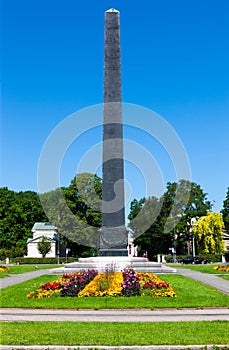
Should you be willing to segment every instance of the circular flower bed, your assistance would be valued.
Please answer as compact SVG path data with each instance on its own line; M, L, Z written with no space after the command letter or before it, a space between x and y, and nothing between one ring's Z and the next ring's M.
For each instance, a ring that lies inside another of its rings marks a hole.
M98 297L109 296L113 297L122 296L126 297L135 296L168 297L176 297L176 291L167 283L152 273L138 273L131 269L125 269L121 272L115 272L107 271L98 274L96 270L91 270L73 274L65 274L60 278L40 286L37 290L31 292L26 296L29 298L42 298L44 297L49 298L54 296L69 297L87 297L94 296Z

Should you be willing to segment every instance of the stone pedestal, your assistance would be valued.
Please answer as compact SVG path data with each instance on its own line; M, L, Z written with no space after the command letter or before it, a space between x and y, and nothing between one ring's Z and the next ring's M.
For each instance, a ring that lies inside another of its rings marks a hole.
M127 246L128 238L128 232L125 227L124 224L123 226L117 227L103 227L99 232L99 256L105 256L103 257L114 256L128 256Z
M148 259L144 257L138 257L116 256L99 256L101 257L80 258L78 262L73 263L65 264L63 268L59 268L49 271L54 274L72 273L77 272L93 269L97 270L98 272L107 271L105 270L114 271L122 271L126 268L133 268L137 272L148 272L157 274L168 273L175 273L176 271L175 269L165 266L160 263L152 262L148 261Z

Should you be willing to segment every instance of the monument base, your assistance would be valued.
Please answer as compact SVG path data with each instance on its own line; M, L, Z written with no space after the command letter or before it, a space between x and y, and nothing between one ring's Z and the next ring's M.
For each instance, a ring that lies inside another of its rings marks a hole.
M160 263L147 261L149 260L144 257L139 257L117 256L98 256L100 257L79 258L79 262L65 264L64 267L50 270L50 273L55 274L73 273L87 270L94 269L100 272L108 270L118 271L122 271L126 268L133 268L137 272L146 272L162 274L163 273L175 273L176 269L171 268Z
M109 257L128 256L128 252L127 249L99 249L99 256L102 257Z
M114 227L105 227L103 226L99 231L99 250L98 255L102 257L123 256L128 256L127 246L128 244L128 232L125 226L123 224L122 226Z

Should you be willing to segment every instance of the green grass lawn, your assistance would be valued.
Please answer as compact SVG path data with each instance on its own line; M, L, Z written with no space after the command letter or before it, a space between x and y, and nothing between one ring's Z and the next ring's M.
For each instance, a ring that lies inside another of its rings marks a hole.
M55 279L56 276L45 275L35 279L27 281L23 283L5 288L0 291L1 307L32 308L72 308L76 309L85 308L99 309L106 308L159 308L181 308L204 307L229 307L229 296L226 295L210 287L204 285L196 281L180 275L162 275L163 280L171 284L173 288L177 291L177 298L156 298L148 296L144 297L88 297L76 298L55 296L51 298L31 299L26 297L29 292L34 290L42 284Z
M222 276L218 276L224 278L225 280L229 280L229 275L220 275Z
M0 278L4 278L8 276L10 274L19 274L33 271L46 269L50 269L58 267L60 267L63 265L47 264L37 264L39 265L33 264L35 265L21 265L9 266L10 270L4 271L5 272L0 272Z
M228 344L229 322L225 321L212 321L210 322L205 321L201 322L186 322L134 323L105 323L93 322L91 323L83 322L11 322L1 323L2 340L2 344L17 345L53 345L96 346L105 345L109 346L152 345L165 345L218 344Z
M167 265L176 268L183 268L190 269L196 271L203 272L201 273L216 274L222 274L229 275L229 271L224 271L214 270L214 267L218 265L207 264L205 265L192 265L186 264L188 265L174 264L169 264ZM220 265L224 265L225 267L225 264L218 264Z

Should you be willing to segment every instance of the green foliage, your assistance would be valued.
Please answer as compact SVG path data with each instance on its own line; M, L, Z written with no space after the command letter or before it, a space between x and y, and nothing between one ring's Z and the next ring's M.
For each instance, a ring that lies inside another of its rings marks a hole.
M221 262L222 258L222 255L220 254L202 254L195 257L200 257L206 259L207 261L207 263L217 263ZM177 255L176 258L177 258L177 262L180 263L181 260L191 255ZM165 257L167 263L173 262L173 256L171 255L169 255ZM189 265L185 265L186 267L188 266L189 268ZM194 266L198 266L200 265L196 265Z
M101 179L95 175L84 173L76 176L71 182L70 186L51 191L40 196L35 192L30 191L20 192L14 192L5 187L0 189L0 259L4 259L7 257L23 256L26 252L27 244L27 239L32 237L32 228L35 222L45 222L49 221L59 228L60 236L67 247L71 249L71 255L78 256L85 256L96 255L97 233L97 228L101 226L101 206L102 186ZM45 206L46 212L45 213L42 205ZM93 251L89 247L94 247ZM41 206L40 198L42 202ZM66 200L67 206L65 205Z
M14 260L14 262L17 264L28 264L28 265L32 264L36 265L41 264L56 264L57 262L57 258L45 257L47 258L33 258L23 257L19 257ZM60 263L64 263L66 262L66 258L64 257L60 257ZM75 260L75 258L73 257L68 257L68 262L74 262Z
M35 222L47 221L47 218L44 212L40 202L39 197L37 193L32 191L18 192L18 193L10 190L6 187L0 189L0 244L1 248L9 250L10 257L15 255L16 248L26 249L27 238L33 237L31 230ZM18 251L19 257L22 253L22 251ZM1 253L4 255L4 252Z
M7 257L12 258L20 257L25 255L26 253L26 248L22 247L14 247L11 249L0 249L0 260L3 260L7 258Z
M129 227L133 230L135 239L134 242L138 247L140 256L147 251L147 256L151 259L157 254L168 254L170 248L176 244L176 250L178 254L185 254L189 253L189 243L191 239L191 219L194 217L200 217L207 214L207 211L211 209L212 205L207 199L207 194L203 192L200 186L195 183L184 180L181 180L177 183L168 183L166 191L160 199L153 197L147 199L143 198L138 201L136 199L131 202L131 208L129 216L130 223ZM144 234L140 234L145 226L146 228ZM171 226L171 231L164 229ZM172 228L176 224L175 228Z
M101 199L102 187L101 180L98 176L86 173L82 173L74 177L69 187L55 190L41 195L41 201L51 222L58 228L62 241L64 241L65 245L71 249L71 254L80 255L86 251L91 251L86 247L96 247L97 241L97 233L98 229L101 225Z
M51 248L51 244L50 241L46 238L48 237L43 236L40 241L39 241L37 245L38 251L42 256L42 258L46 258L44 257L50 252Z
M225 229L228 233L229 231L229 186L227 190L226 198L223 203L223 208L221 212L223 216L224 226L225 224Z
M198 249L199 254L208 253L212 254L213 253L223 253L224 249L223 238L224 224L221 213L208 212L206 216L199 218L194 227L194 232Z

